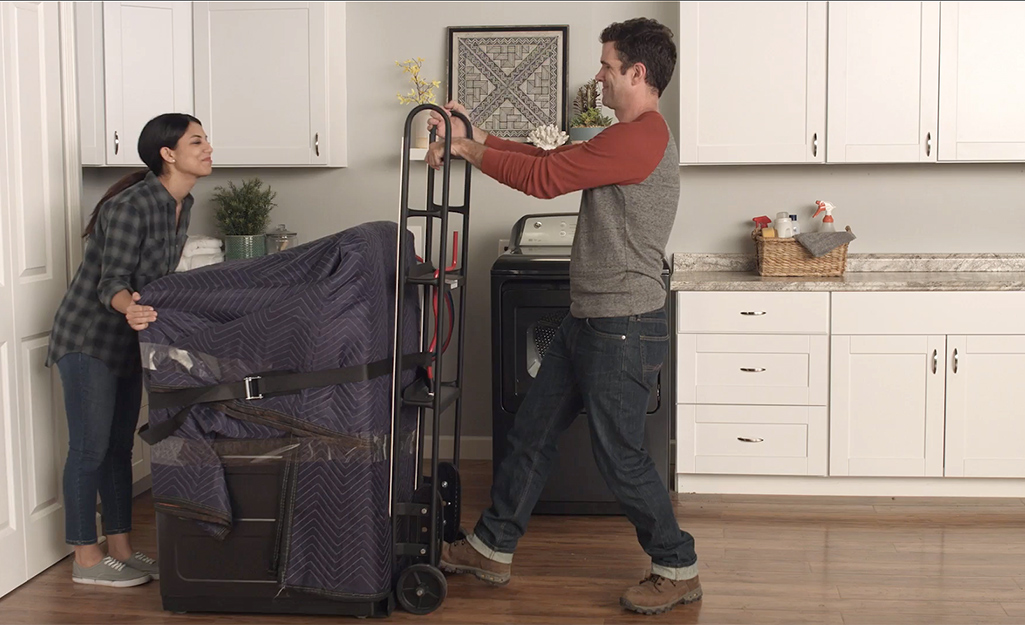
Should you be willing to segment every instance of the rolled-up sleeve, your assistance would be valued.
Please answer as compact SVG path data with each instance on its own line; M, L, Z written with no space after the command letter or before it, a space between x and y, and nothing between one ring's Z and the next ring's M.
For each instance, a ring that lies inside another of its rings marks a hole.
M97 289L100 301L110 312L116 312L111 303L114 296L122 290L132 290L131 278L138 265L140 256L140 246L143 234L143 220L138 208L129 204L115 204L104 209L101 214L104 222L104 238L101 269Z

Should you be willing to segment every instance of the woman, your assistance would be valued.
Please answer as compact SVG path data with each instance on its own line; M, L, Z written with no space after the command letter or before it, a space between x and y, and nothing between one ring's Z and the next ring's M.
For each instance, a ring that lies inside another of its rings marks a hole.
M148 283L172 272L179 261L186 239L193 199L191 192L197 180L212 173L212 149L198 119L186 114L163 114L149 121L140 134L137 151L148 169L129 174L114 184L97 204L85 231L84 258L57 312L50 339L47 366L55 362L62 378L69 431L69 451L63 478L66 518L66 542L74 546L73 582L120 587L135 586L159 577L156 561L132 549L129 537L132 517L132 447L141 404L142 374L137 333L157 319L157 310L139 304L140 292ZM108 555L97 544L95 504L98 491L102 504L103 530L107 537Z

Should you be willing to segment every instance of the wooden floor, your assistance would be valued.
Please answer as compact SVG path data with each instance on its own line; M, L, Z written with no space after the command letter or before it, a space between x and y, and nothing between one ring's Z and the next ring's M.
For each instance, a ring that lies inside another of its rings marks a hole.
M618 605L620 591L641 579L648 563L627 521L621 517L535 517L517 552L511 584L497 589L464 577L450 577L448 596L440 610L424 618L398 611L387 621L454 623L848 623L1025 623L1025 499L988 499L984 500L673 495L680 524L695 536L705 599L695 605L678 607L667 615L648 617L626 613ZM199 614L175 615L162 611L158 581L128 590L77 585L70 581L71 562L69 557L0 601L0 623L331 623L351 620L328 617ZM487 501L491 464L465 461L463 469L465 524L472 524ZM155 553L154 514L148 494L138 498L135 510L136 547Z

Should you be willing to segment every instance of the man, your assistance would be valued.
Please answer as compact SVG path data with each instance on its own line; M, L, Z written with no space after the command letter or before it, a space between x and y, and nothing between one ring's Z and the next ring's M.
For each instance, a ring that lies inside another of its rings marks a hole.
M657 104L674 70L677 54L671 31L654 20L639 18L608 26L602 33L601 68L595 77L602 85L604 105L614 110L619 122L586 143L563 146L549 152L523 144L499 139L474 126L469 137L462 123L452 117L452 154L464 158L488 176L535 197L550 198L583 189L578 222L571 255L571 306L519 411L508 440L509 452L500 466L492 488L492 504L466 539L443 545L440 567L447 572L471 573L485 582L502 585L510 580L512 556L550 472L558 439L583 408L588 416L593 449L598 469L635 527L639 543L652 559L651 575L621 596L624 608L652 615L702 598L693 537L677 525L668 491L643 445L647 401L668 349L668 325L663 306L667 295L661 277L664 252L677 210L679 195L679 160L676 146ZM432 168L442 167L444 142L437 142L428 149L427 161ZM444 134L442 119L436 112L428 123ZM461 105L451 101L445 109L466 113Z

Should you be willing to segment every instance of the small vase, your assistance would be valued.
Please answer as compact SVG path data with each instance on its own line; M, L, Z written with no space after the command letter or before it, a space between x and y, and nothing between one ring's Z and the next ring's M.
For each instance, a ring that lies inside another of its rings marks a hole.
M265 255L266 251L265 234L258 235L231 235L225 237L225 259L228 260L253 258Z
M420 111L414 118L412 124L411 132L413 143L413 148L422 149L429 147L429 133L427 127L427 123L431 116L431 109Z
M571 127L569 133L569 139L571 143L583 142L593 138L605 129L605 127Z

